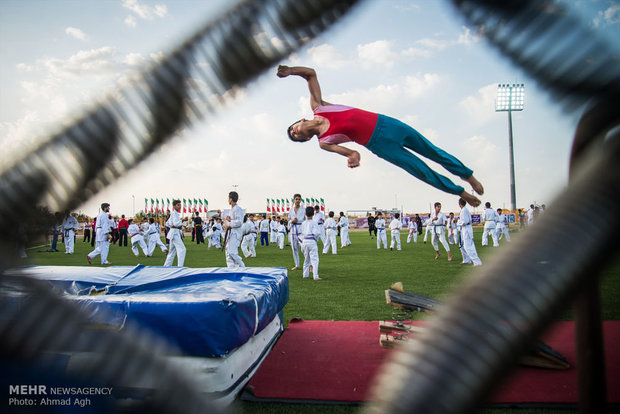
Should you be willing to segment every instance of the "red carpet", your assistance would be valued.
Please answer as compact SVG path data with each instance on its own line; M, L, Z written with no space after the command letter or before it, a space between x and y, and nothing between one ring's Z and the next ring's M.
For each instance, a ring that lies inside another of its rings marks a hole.
M371 380L388 354L394 351L380 348L378 322L354 321L292 321L246 388L243 399L261 401L355 403L367 401ZM578 401L577 376L575 364L574 322L557 322L542 340L568 359L571 369L561 371L521 367L503 384L489 402L495 404L574 404ZM617 347L620 342L620 321L605 321L604 326L609 403L620 404L620 354Z

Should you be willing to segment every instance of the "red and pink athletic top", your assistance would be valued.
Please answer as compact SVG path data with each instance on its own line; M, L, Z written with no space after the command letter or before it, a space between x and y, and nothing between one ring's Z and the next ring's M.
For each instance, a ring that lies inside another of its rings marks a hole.
M352 141L364 146L368 143L373 133L377 123L378 118L378 114L342 105L322 105L314 108L314 115L322 117L329 121L329 128L318 137L319 142L324 142L330 144L338 144Z

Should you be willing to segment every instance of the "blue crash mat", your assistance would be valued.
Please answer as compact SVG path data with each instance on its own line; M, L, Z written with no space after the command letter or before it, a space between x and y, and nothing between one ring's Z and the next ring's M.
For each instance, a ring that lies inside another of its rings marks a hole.
M21 269L23 274L50 282L54 289L75 303L91 323L121 330L128 323L137 324L163 336L184 355L204 356L211 357L224 355L242 345L271 322L283 309L289 298L289 288L286 268L192 268L158 267L138 265L101 268L70 266L32 266ZM92 288L101 290L105 289L105 293L94 296L88 295Z

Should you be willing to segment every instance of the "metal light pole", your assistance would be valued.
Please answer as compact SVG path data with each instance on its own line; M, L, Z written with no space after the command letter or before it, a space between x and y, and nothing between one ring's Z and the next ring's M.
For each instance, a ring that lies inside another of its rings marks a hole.
M512 121L511 111L522 111L524 108L524 84L498 84L497 98L496 103L496 112L508 112L509 146L510 176L511 210L516 212L516 195L515 180L514 157Z

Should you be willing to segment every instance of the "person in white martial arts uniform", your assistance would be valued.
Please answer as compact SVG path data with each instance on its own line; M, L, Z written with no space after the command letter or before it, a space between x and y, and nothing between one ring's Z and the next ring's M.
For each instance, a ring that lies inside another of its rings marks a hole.
M244 213L243 209L237 204L238 198L238 193L234 191L230 191L228 198L228 202L231 207L229 215L224 218L226 223L226 230L228 234L225 247L226 249L226 259L227 267L232 268L241 267L245 267L245 265L238 253L242 237L242 228Z
M441 203L437 202L434 204L435 212L431 219L432 233L432 237L431 241L436 253L435 259L438 259L440 256L439 245L439 240L447 252L448 261L452 261L452 257L449 245L446 241L445 234L445 224L447 220L445 214L441 210Z
M79 223L75 217L71 215L68 209L65 213L65 217L61 225L64 234L65 254L73 254L75 245L75 236L77 231L79 227Z
M429 233L430 234L432 234L433 230L432 221L430 216L424 220L425 231L424 229L424 237L423 242L426 243L427 243Z
M447 219L446 227L447 235L447 239L449 244L455 244L457 240L456 235L456 220L453 212L450 212L450 213Z
M326 231L326 236L327 240L324 246L322 253L327 254L331 245L332 254L337 255L337 224L334 218L334 212L330 211L327 219L324 224L324 227Z
M410 243L413 237L414 243L417 243L418 230L417 226L417 222L414 217L412 217L408 225L408 232L407 243Z
M528 210L526 214L527 220L527 225L529 226L533 224L535 219L535 208L534 204L530 204L530 208Z
M484 212L483 210L482 218L484 222L484 230L482 236L482 246L488 246L488 236L490 235L493 241L493 246L498 247L499 245L496 232L496 224L498 217L496 211L491 208L490 202L486 202Z
M344 212L340 212L340 217L338 223L340 227L341 241L341 248L347 247L347 246L351 245L351 242L349 236L349 223L348 219L345 215Z
M460 235L459 244L463 259L462 264L469 264L473 263L474 266L481 266L482 262L479 258L475 247L471 219L471 214L466 206L467 204L465 200L461 198L458 202L459 206L461 209L458 220L457 225L459 227Z
M242 231L243 237L241 244L241 249L243 254L245 258L256 257L256 250L255 250L257 230L253 214L248 214L244 219L244 223L242 227Z
M387 248L386 222L380 210L377 214L375 222L375 227L377 230L377 249L381 249L381 243L383 243L384 249L388 249Z
M134 253L135 257L139 257L139 253L138 246L141 247L146 257L150 257L147 246L144 240L144 235L141 231L137 224L132 219L128 219L128 234L130 238L131 248L132 252Z
M289 220L290 231L292 252L295 266L290 270L296 270L300 269L299 255L299 251L301 248L301 242L300 238L301 232L301 225L305 220L305 209L301 205L301 194L294 194L293 199L293 204L290 209L288 214Z
M309 278L310 270L312 266L313 280L322 280L319 276L319 260L317 240L320 236L320 230L317 223L313 220L314 212L314 208L311 206L307 206L305 210L306 220L302 223L300 227L301 248L304 255L303 274L303 278Z
M277 243L277 239L278 231L279 221L275 215L271 217L273 218L270 222L270 242L273 243Z
M497 213L498 218L496 230L496 237L499 241L505 235L507 242L511 242L511 238L507 227L508 223L508 216L502 213L502 209L498 208Z
M325 246L326 242L326 234L324 228L325 217L324 212L320 211L320 207L317 205L318 206L314 206L314 215L313 220L318 224L321 235L320 233L320 239L324 246Z
M101 255L101 264L106 265L112 264L108 260L109 245L111 238L111 229L112 225L109 218L110 204L108 203L101 203L101 212L96 219L95 238L96 245L94 250L87 255L88 264L92 263L92 259L98 255Z
M396 246L397 250L400 251L401 249L401 244L400 231L402 227L402 224L400 220L400 214L395 212L394 218L390 223L389 227L391 231L391 236L390 251Z
M210 239L209 237L208 249L212 248L210 247L214 245L217 249L221 248L221 242L222 226L220 217L216 217L212 226L212 233Z
M277 244L280 249L283 250L285 242L287 231L285 224L285 220L281 219L277 227Z
M147 231L146 238L147 242L148 256L152 256L156 246L159 246L162 252L166 253L168 250L165 244L161 240L161 231L159 225L153 218L149 218L149 227Z
M168 237L170 242L167 256L163 267L171 267L175 256L177 256L177 266L181 267L183 266L186 254L186 248L183 242L182 235L183 223L180 216L181 204L181 200L173 200L173 209L165 225L169 228Z

